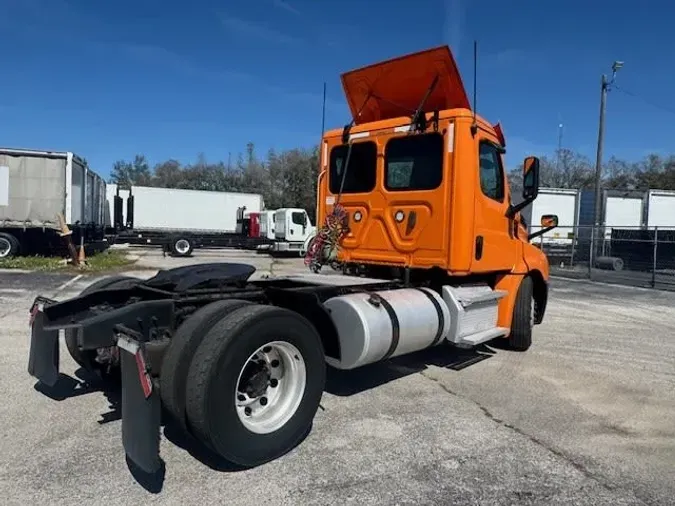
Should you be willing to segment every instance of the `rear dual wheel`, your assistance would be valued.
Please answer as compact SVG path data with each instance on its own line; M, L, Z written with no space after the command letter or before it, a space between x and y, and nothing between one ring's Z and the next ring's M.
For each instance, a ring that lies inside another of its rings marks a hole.
M297 313L277 307L238 302L240 307L222 307L219 319L217 305L236 301L223 301L207 306L189 318L206 323L193 323L189 348L195 350L186 373L183 362L181 373L178 368L169 369L163 364L162 375L174 375L171 381L162 380L162 390L167 383L174 384L174 416L182 417L188 430L215 452L230 462L246 467L259 465L279 457L294 448L309 431L320 402L325 382L325 359L319 335L311 323Z

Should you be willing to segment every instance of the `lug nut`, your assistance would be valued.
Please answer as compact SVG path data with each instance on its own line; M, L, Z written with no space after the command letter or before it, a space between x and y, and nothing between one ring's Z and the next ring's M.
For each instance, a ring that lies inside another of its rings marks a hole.
M267 403L268 402L266 397L262 397L260 400L260 404L263 406L265 406Z
M270 380L270 386L274 388L278 386L278 380L273 378L273 379Z
M240 394L237 396L238 400L242 402L246 400L246 396L242 394Z
M252 412L251 408L250 407L246 407L244 411L246 415L246 416L250 416Z
M274 368L278 367L280 363L279 360L276 359L271 361L271 366Z

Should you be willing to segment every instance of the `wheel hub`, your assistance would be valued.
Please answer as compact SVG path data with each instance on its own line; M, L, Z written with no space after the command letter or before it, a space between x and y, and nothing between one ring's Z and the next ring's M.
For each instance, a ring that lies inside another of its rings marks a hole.
M301 402L306 385L307 373L304 360L299 350L292 344L282 341L274 341L260 348L249 357L240 373L235 394L235 404L238 416L243 425L252 432L262 434L274 432L283 426L291 419Z
M245 393L252 398L257 398L262 396L270 385L271 373L264 363L256 362L251 362L247 368L251 368L249 372L245 371L239 390Z

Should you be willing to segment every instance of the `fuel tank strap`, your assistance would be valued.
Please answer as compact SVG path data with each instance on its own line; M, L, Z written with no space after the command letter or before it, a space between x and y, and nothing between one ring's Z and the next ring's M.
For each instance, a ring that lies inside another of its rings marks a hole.
M381 305L387 313L391 321L392 327L392 340L389 348L381 360L386 360L392 356L398 346L400 339L400 322L393 308L388 301L375 292L370 294L369 302L374 305Z
M417 290L423 293L432 303L437 313L438 319L438 328L435 336L433 341L428 347L430 348L437 345L443 337L443 331L445 324L445 320L442 309L438 301L426 290L422 288L417 288Z

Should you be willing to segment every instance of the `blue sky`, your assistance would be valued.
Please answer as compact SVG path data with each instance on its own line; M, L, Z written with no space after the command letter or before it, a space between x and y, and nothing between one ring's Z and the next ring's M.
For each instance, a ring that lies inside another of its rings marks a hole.
M0 45L0 146L74 151L87 158L94 169L107 176L114 160L144 152L152 164L171 157L189 163L201 152L210 160L235 158L249 140L255 143L257 152L316 144L320 135L322 82L328 85L327 128L341 126L350 119L339 81L339 73L373 62L443 44L449 44L458 61L467 88L471 93L473 40L479 39L478 111L492 122L502 121L507 139L507 164L515 167L526 154L548 155L556 148L559 122L564 124L563 145L595 158L600 77L616 59L625 62L616 84L633 95L616 90L609 93L605 153L635 160L650 152L671 153L673 140L675 60L675 3L651 0L640 10L635 3L598 0L537 1L399 0L248 0L134 0L0 0L4 42Z

